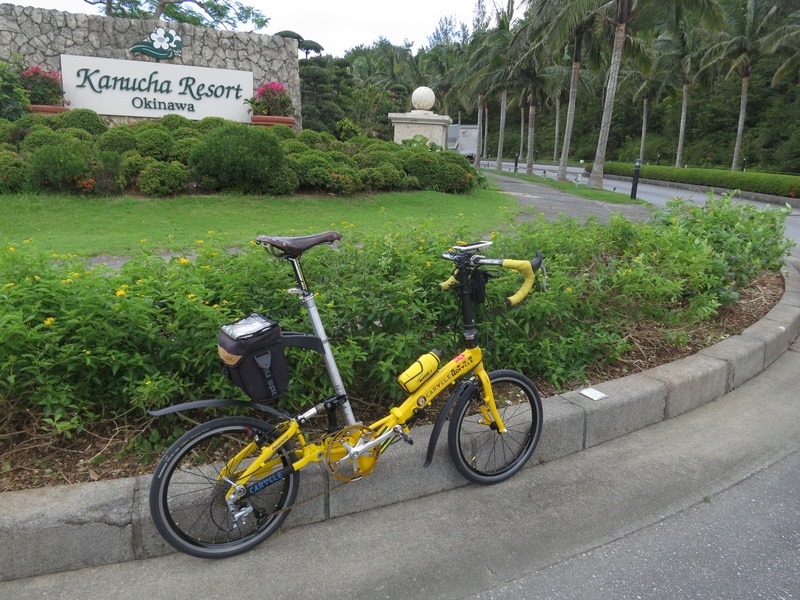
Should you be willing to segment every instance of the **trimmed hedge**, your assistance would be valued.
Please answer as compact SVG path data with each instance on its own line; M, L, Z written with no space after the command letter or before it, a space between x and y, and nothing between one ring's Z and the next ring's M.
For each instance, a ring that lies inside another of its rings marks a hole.
M166 196L192 189L278 195L303 191L333 195L349 195L360 192L425 189L461 195L486 182L463 157L450 151L431 150L426 143L407 146L357 135L343 142L325 132L304 130L299 133L284 125L268 129L212 117L195 122L177 115L109 128L94 111L79 109L53 116L27 114L13 122L0 119L0 152L10 153L3 158L4 191L50 191L108 196L127 189L147 195ZM58 160L54 173L49 172L48 160ZM20 172L26 175L20 184Z
M800 197L800 177L796 176L756 172L752 171L741 172L718 169L680 168L666 166L648 165L641 165L640 178L733 190L740 190L757 193L795 198ZM604 164L604 172L608 174L632 177L634 168L632 164L609 162Z

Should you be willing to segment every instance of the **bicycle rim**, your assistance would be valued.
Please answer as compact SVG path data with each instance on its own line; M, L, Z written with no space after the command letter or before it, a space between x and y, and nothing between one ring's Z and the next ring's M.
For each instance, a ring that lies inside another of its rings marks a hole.
M496 405L507 432L500 433L495 424L486 420L486 408L480 391L457 406L452 415L448 432L448 443L451 457L459 472L470 481L484 485L498 483L510 477L523 467L533 453L540 437L542 424L542 410L540 398L534 384L526 377L514 371L493 371L489 375Z
M233 511L225 499L232 485L223 479L234 480L260 455L261 446L267 445L277 437L276 429L266 423L246 417L232 417L211 421L188 432L171 447L157 468L150 490L150 508L156 527L165 539L176 548L191 555L209 558L230 556L246 551L266 539L281 525L296 497L299 477L297 473L291 473L258 493L236 502ZM253 480L260 479L291 464L285 452L281 452L271 461L270 468L262 470ZM253 443L258 436L258 444Z

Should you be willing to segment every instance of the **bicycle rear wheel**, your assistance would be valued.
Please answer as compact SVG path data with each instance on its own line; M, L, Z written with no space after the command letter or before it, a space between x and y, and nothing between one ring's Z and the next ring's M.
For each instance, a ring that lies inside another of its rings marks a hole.
M533 453L540 437L543 418L541 401L535 385L523 374L510 370L498 370L489 373L492 391L497 408L507 432L501 434L493 421L486 419L487 409L484 402L482 389L479 385L477 392L457 405L451 415L448 431L448 446L451 457L458 471L470 481L484 485L494 484L508 479L524 466Z
M266 423L249 417L227 417L213 420L193 428L174 443L159 463L151 484L149 498L151 515L159 532L175 548L190 555L207 558L221 558L235 555L250 549L264 540L280 527L296 497L299 481L299 473L290 473L257 493L234 503L232 508L226 500L231 484L259 455L262 448L278 438L277 429ZM282 448L270 462L269 467L252 478L259 481L291 464L287 452Z

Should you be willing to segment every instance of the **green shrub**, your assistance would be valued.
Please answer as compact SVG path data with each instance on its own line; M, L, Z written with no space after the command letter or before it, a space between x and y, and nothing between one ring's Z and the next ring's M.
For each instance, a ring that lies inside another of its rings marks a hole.
M272 195L289 195L295 192L299 186L299 180L297 174L287 163L270 172L269 176L266 183L265 193Z
M353 156L353 160L359 168L377 167L383 164L389 164L398 169L404 169L404 157L402 154L383 149L372 149L367 151L362 151Z
M326 153L318 150L313 150L303 153L287 157L288 164L295 172L298 175L300 187L312 190L321 190L325 188L326 176L317 172L318 168L326 172L328 168L332 167L334 163Z
M350 167L339 164L328 169L324 184L324 189L329 192L339 195L351 195L360 189L362 184L356 170Z
M0 118L0 143L12 143L12 136L15 126L12 122L6 119Z
M66 136L43 125L35 125L20 143L20 150L25 156L42 147L64 144L66 141Z
M65 145L47 145L33 151L28 159L30 181L35 189L59 192L75 191L77 181L90 177L90 167L88 157L73 146Z
M640 177L647 179L660 180L719 189L738 190L795 198L800 196L800 177L796 176L754 172L754 171L741 172L718 169L680 168L652 165L641 165ZM604 172L611 175L632 176L634 165L618 163L605 163Z
M406 184L404 173L392 165L384 162L377 167L368 167L359 171L359 176L363 186L367 189L372 189L380 191L398 189L403 188Z
M98 137L97 142L97 146L99 150L113 151L123 153L136 148L136 138L131 128L124 126L117 126L109 129Z
M281 124L270 127L270 130L281 142L285 140L292 140L296 138L296 134L294 130L290 127L286 125L279 125Z
M25 108L29 103L27 94L22 86L19 71L12 65L4 61L0 61L0 118L13 121L21 117L25 112Z
M100 151L93 162L91 170L91 177L93 181L93 192L100 195L116 195L121 193L125 189L126 182L123 172L123 168L125 161L124 156L118 152L114 151Z
M188 171L186 166L176 161L168 162L157 162L148 163L138 176L137 185L141 192L148 196L161 197L175 195L184 192L188 181Z
M300 154L309 151L310 147L306 144L298 140L292 139L282 140L280 143L281 148L286 155L295 154Z
M476 180L471 168L467 169L458 166L452 162L451 153L445 152L416 152L408 157L405 164L405 171L414 177L427 189L448 193L466 193L474 187Z
M304 143L314 149L323 149L324 145L322 135L318 132L313 130L305 129L296 135L296 139Z
M181 127L175 130L171 130L175 141L187 138L198 138L198 139L202 137L202 133L193 127Z
M0 193L14 193L21 190L27 178L27 167L25 163L16 153L7 151L0 151Z
M173 132L181 128L191 127L192 121L182 115L176 114L167 114L160 118L159 120L162 125Z
M84 142L89 142L94 143L95 139L95 136L86 130L82 128L72 127L66 127L58 130L58 132Z
M230 124L232 122L223 118L217 117L205 117L193 125L200 133L208 133L216 129Z
M346 154L340 151L328 151L327 154L328 156L334 163L350 167L351 168L357 168L356 164L352 158Z
M360 127L353 121L350 119L344 118L337 121L335 125L335 135L338 140L343 141L359 136L361 133Z
M150 157L143 157L136 150L128 151L123 154L123 163L121 173L127 183L131 184L136 182L140 174L145 167L158 161Z
M134 133L136 140L136 149L142 156L155 158L156 160L163 161L168 159L170 155L174 141L171 131L162 125L156 125L151 127L136 129Z
M264 193L269 187L270 173L279 170L284 163L284 156L276 137L266 128L231 123L214 130L205 136L201 143L195 146L190 156L189 163L198 175L202 185L219 190L235 190L247 193Z
M4 428L25 414L40 417L54 430L69 434L91 419L116 418L192 398L229 397L239 393L219 372L215 348L218 326L255 310L267 312L287 330L304 330L306 324L295 299L283 292L292 281L290 266L276 261L266 268L263 249L246 247L235 254L205 244L195 247L196 260L183 257L165 263L158 254L136 256L118 272L86 268L83 261L41 253L25 244L7 244L0 252L0 400L4 407ZM481 331L490 332L494 344L485 348L489 368L507 366L559 387L583 384L589 371L615 362L629 350L629 334L644 321L658 324L664 338L652 342L669 346L696 322L710 319L722 304L731 300L743 276L779 266L788 246L782 235L788 210L761 211L726 199L701 208L673 202L650 223L633 223L616 214L608 225L565 218L550 222L540 219L516 225L514 235L498 236L487 256L529 258L540 248L547 259L549 287L499 319L486 319L521 282L513 275L490 280L484 314L478 313ZM305 274L321 292L319 307L351 398L388 407L402 397L394 378L425 349L438 347L447 354L457 351L460 340L452 334L453 316L458 314L458 294L441 292L436 284L447 276L451 267L438 256L457 240L452 232L441 234L423 226L384 236L347 234L335 251L321 247L303 257ZM290 351L291 388L277 403L288 411L310 406L329 393L325 370L313 352Z
M108 128L97 113L89 109L73 109L55 116L55 122L58 128L78 128L83 129L94 135L100 135L105 132Z
M187 165L189 164L189 159L193 150L202 140L198 137L187 137L175 141L172 146L169 158Z

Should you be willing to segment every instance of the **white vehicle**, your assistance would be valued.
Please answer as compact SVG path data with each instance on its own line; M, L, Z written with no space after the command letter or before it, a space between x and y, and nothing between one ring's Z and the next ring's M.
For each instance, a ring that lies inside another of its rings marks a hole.
M470 162L474 162L477 155L478 125L453 124L448 127L447 144L448 149L458 152L467 158Z

